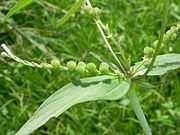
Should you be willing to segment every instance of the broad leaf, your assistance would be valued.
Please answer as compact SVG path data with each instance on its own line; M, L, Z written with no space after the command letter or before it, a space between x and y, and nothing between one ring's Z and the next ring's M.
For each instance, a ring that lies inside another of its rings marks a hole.
M154 64L153 68L148 74L148 76L151 76L162 75L169 71L174 70L180 68L180 54L163 54L165 55L161 55L157 56L157 58ZM142 66L141 67L138 71L134 76L143 75L147 69L148 65L147 63L151 63L149 62L151 61L147 62ZM142 62L139 62L135 64L134 69L136 70L137 68L141 63Z
M3 23L16 12L21 9L34 2L36 0L19 0L9 11L5 17L3 18L2 23Z
M17 135L25 135L29 134L47 122L50 118L59 116L61 114L66 110L72 106L76 104L88 101L101 100L115 100L119 99L126 94L128 90L130 87L130 80L126 80L124 79L111 76L96 76L98 77L93 77L80 80L76 81L65 86L56 92L47 99L39 108L35 113L24 125L16 134Z
M84 1L85 0L78 0L71 8L66 14L64 17L59 20L58 19L57 26L60 26L66 22L74 13L75 12L76 12L81 5Z

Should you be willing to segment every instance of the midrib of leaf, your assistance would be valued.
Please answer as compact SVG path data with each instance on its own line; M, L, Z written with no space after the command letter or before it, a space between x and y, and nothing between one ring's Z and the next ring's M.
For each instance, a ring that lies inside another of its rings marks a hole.
M129 79L124 80L124 79L111 76L96 76L98 77L94 77L83 79L79 82L71 83L62 88L56 92L49 99L45 101L35 113L24 125L17 133L16 135L26 135L33 132L34 130L38 128L44 124L51 118L56 117L60 115L69 108L74 105L80 103L89 101L100 100L115 100L120 98L127 92L130 87L130 83L131 83Z
M46 107L52 103L53 105L54 102L60 100L58 98L58 94L57 97L57 98L49 103L49 104L42 106L42 108L40 108L36 111L38 111ZM120 85L118 85L109 90L110 91L106 93L108 94L109 92L113 92L111 91ZM99 85L94 87L93 86L92 90L102 86ZM87 91L87 92L82 95L85 95L87 93L93 92L88 90ZM60 99L66 99L64 100L68 99L65 97L69 97L67 96ZM80 93L72 93L72 95L75 95ZM116 80L116 78L112 79L110 80ZM78 88L76 88L77 90L78 92ZM69 90L67 89L66 89L67 91ZM80 98L82 98L81 95ZM86 101L81 101L84 102ZM100 83L102 83L101 81ZM96 100L95 98L94 100ZM65 88L65 87L64 86L64 88ZM69 89L70 89L70 88L69 87ZM63 91L62 90L62 92L63 92ZM79 99L79 98L78 97L78 99ZM47 100L47 102L48 102L48 101ZM35 114L36 114L36 113L35 112Z

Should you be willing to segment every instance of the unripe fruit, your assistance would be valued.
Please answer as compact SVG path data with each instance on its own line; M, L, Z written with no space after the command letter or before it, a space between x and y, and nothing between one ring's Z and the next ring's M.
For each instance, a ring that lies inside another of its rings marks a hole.
M155 49L158 44L158 40L156 40L153 44L153 46Z
M45 69L47 69L51 68L51 65L43 62L43 63L40 64L41 67Z
M85 73L85 67L81 65L79 65L76 67L76 71L82 74Z
M152 57L153 53L154 53L154 49L148 46L144 48L144 55L148 57Z
M86 5L86 6L83 7L83 9L84 13L89 14L90 8L90 7Z
M90 8L89 13L90 16L95 17L99 17L99 16L101 12L99 8L95 7L96 8Z
M71 71L75 70L76 66L76 63L73 61L69 61L67 64L68 69Z
M175 26L171 26L170 30L174 33L177 32L177 28Z
M56 59L53 59L51 62L52 67L55 68L60 68L61 66L60 61Z
M87 70L90 72L96 72L97 71L96 67L97 68L95 64L93 63L88 63L87 66Z
M171 41L172 40L176 39L177 35L176 33L173 33L171 37Z
M8 54L5 52L1 52L2 57L8 57Z
M82 62L78 62L78 66L81 66L86 67L86 63Z
M156 48L158 44L158 40L156 40L153 44L153 48ZM165 44L163 43L162 43L160 48L161 50L165 48ZM164 41L165 43L170 39L166 39L169 37L164 36L164 39L162 39L166 41Z
M109 73L109 65L105 63L101 63L99 69L100 72L103 73Z
M169 36L172 36L173 35L173 31L171 30L169 30L165 33Z

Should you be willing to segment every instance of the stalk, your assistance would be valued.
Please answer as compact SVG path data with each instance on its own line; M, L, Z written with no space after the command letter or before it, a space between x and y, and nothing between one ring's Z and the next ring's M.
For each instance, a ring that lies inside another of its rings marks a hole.
M164 3L163 8L163 15L161 29L159 38L157 46L155 49L155 51L153 55L153 57L149 66L147 70L143 76L146 76L153 67L153 65L159 52L161 45L162 44L165 31L166 27L167 20L168 10L169 0L163 0Z
M128 92L128 96L130 100L131 106L133 109L138 119L140 124L144 131L146 135L152 135L152 133L147 121L144 114L139 102L139 101L136 95L135 89L133 84L132 83L130 90Z
M101 20L96 18L97 19L94 19L95 22L104 40L108 48L112 54L118 64L119 67L122 73L126 75L128 74L126 70L127 68L123 65L125 65L123 61L121 60L123 59L118 59L118 58L111 47L108 41L101 25L103 24L104 27L104 25ZM91 9L92 7L92 6L89 0L86 0L87 4Z
M122 72L123 73L126 75L127 75L127 73L123 66L117 57L110 45L101 27L98 23L99 22L95 21L98 28L105 42L113 56L117 62L120 68L120 69Z

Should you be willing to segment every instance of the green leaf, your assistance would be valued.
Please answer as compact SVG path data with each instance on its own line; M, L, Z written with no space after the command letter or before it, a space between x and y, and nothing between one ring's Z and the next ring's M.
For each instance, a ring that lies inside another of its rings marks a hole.
M158 87L156 86L155 86L149 83L140 81L137 81L137 84L141 87L145 89L153 89Z
M157 56L157 58L154 64L153 68L148 74L148 76L151 76L162 75L168 72L169 71L174 70L180 68L180 54L163 54L165 55L161 55ZM139 68L138 72L136 72L134 76L136 76L143 75L147 69L148 65L149 64L146 64L151 62L149 61L147 62L140 67L142 68ZM137 68L141 63L142 62L137 62L134 67L135 71Z
M101 100L117 100L119 99L126 94L130 87L130 85L131 81L128 79L124 79L111 76L96 76L98 77L94 77L78 80L68 84L56 92L47 99L38 109L35 113L24 125L16 134L17 135L25 135L29 134L47 122L50 118L55 117L57 117L70 107L76 104L88 101Z
M65 23L72 15L72 14L76 12L84 1L85 0L78 0L71 8L66 14L64 17L57 21L57 25L58 27Z
M10 17L19 10L27 6L35 1L36 0L19 0L9 11L5 17L3 18L1 22L3 23Z

